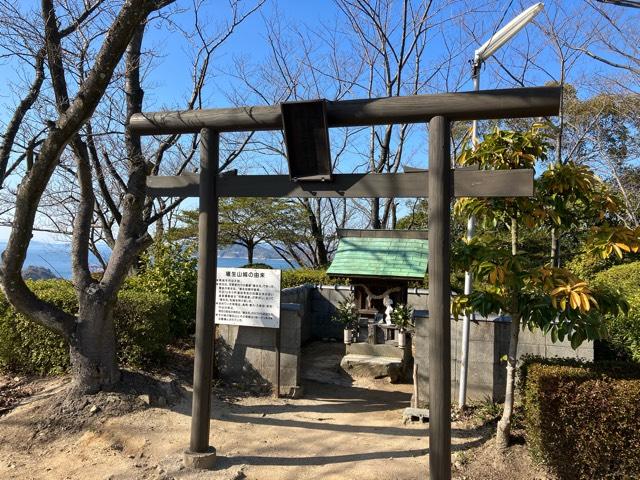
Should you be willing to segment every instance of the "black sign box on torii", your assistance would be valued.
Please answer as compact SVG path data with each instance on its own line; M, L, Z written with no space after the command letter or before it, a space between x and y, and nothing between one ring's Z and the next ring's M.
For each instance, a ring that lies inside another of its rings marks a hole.
M330 181L332 176L332 165L330 153L329 138L326 116L326 99L309 101L289 102L281 104L282 121L288 161L290 178L295 181Z

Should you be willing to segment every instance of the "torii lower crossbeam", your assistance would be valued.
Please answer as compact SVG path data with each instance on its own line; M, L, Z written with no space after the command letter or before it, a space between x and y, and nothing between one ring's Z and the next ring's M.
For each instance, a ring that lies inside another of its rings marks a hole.
M288 175L247 175L237 176L229 175L218 177L216 189L218 197L327 198L426 198L429 194L429 171L388 174L335 174L332 182L297 182L290 179ZM533 181L534 171L530 169L490 171L466 170L456 169L449 176L453 181L453 196L458 197L512 197L531 196L533 192ZM147 190L149 195L155 197L199 197L200 176L196 174L187 174L179 176L147 177Z

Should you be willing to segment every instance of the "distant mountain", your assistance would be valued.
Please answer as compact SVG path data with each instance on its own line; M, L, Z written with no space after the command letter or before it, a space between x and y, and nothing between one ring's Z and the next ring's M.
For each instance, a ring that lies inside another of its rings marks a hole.
M61 278L68 279L72 278L71 259L71 244L67 243L32 241L29 246L23 272L24 278L38 279L43 278ZM219 250L219 258L227 259L219 262L220 267L239 267L247 263L246 249L239 246L234 246ZM270 264L274 268L286 269L290 268L288 264L278 256L274 250L267 246L258 246L255 251L254 262ZM100 264L94 256L90 255L89 263L92 270L101 269ZM101 252L104 259L109 259L110 251L106 248ZM0 241L0 252L4 251L7 241Z
M53 278L71 278L71 244L59 242L45 242L36 240L32 240L29 245L26 258L24 264L24 270L28 270L30 267L43 268L53 273ZM89 264L92 269L99 268L99 262L91 253L89 256ZM104 258L108 258L110 254L109 250L105 248L101 253ZM6 248L6 241L2 240L0 243L0 253Z
M25 280L40 280L55 279L59 277L53 273L50 269L44 267L34 266L30 266L23 270L22 275Z
M238 245L233 245L228 247L222 248L219 251L219 256L225 258L247 258L247 249ZM254 250L254 260L261 259L276 259L281 257L275 252L275 250L269 246L265 246L257 245Z

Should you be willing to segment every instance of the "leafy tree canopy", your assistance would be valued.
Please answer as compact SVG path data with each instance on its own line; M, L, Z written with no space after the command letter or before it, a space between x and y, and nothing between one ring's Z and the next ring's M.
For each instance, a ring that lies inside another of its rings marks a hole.
M219 200L219 232L218 241L221 246L239 245L247 249L248 263L253 263L253 256L255 247L263 243L272 244L294 241L303 229L304 216L299 206L292 202L284 200L267 198L224 198ZM183 212L181 216L184 225L171 230L168 235L173 239L188 239L194 242L198 237L198 210Z

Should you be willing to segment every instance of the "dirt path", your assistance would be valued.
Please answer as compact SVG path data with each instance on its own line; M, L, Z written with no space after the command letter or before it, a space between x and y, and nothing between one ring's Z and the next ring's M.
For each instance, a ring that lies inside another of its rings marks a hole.
M293 400L258 397L233 399L214 397L211 443L218 449L218 469L213 472L194 472L183 469L181 458L189 437L190 393L174 405L164 408L149 408L114 418L102 418L98 411L91 425L75 433L62 432L53 439L46 438L46 434L33 428L40 421L47 402L63 391L65 379L50 381L29 403L0 418L0 478L5 479L205 479L311 479L406 480L427 478L428 432L424 425L402 425L401 413L410 400L409 385L382 385L383 391L352 386L346 387L309 382L305 383L305 398ZM454 428L455 449L467 448L482 443L477 434Z

